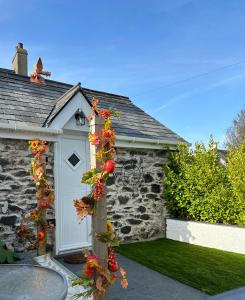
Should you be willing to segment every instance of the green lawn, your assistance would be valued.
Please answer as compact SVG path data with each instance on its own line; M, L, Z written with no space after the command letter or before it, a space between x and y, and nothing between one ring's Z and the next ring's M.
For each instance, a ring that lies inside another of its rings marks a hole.
M209 294L216 294L245 285L245 255L237 254L188 244L165 239L159 239L161 240L121 245L118 249L119 253L148 267L152 269L202 291Z

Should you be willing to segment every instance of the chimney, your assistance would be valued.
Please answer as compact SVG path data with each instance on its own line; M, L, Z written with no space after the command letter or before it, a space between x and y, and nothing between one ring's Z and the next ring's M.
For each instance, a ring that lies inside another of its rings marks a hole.
M28 54L26 49L23 48L23 43L18 43L18 45L16 47L16 52L14 57L12 61L12 65L14 70L16 74L27 76L28 76L28 65L27 58Z

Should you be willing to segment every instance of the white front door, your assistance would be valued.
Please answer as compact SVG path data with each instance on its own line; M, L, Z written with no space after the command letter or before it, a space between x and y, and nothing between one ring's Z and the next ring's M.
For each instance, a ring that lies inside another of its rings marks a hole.
M82 174L89 169L89 145L87 137L77 136L73 137L63 137L56 146L55 154L57 156L55 160L56 164L55 168L56 170L56 182L55 186L56 192L56 199L55 203L56 213L56 253L58 254L68 252L72 252L91 245L91 239L90 235L91 227L91 222L90 217L88 217L79 223L77 217L75 209L73 205L73 200L78 199L85 195L89 192L89 187L86 185L81 183Z

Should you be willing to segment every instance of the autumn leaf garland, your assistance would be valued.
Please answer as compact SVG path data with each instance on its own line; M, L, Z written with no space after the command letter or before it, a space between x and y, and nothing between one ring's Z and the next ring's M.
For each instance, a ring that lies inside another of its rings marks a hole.
M37 233L38 245L42 244L46 239L46 230L49 226L46 217L46 209L51 208L54 201L54 193L49 183L48 182L48 178L46 172L46 154L48 150L48 145L46 141L42 140L35 139L35 140L29 142L29 149L34 156L31 166L31 172L32 178L35 183L36 187L36 197L38 201L37 207L33 211L31 215L33 220L39 225L39 229Z
M102 162L103 168L99 170L92 168L83 174L81 182L92 186L92 190L90 194L85 198L74 200L74 205L76 209L78 219L81 221L85 216L89 215L93 215L95 212L95 202L100 200L105 194L105 185L110 173L113 173L115 168L114 156L115 150L115 132L112 126L111 116L119 117L119 114L110 109L108 110L103 109L99 109L97 105L99 100L94 98L92 102L92 106L93 112L101 117L105 119L104 126L100 133L89 133L89 140L91 144L96 146L96 158Z
M95 206L96 202L101 200L105 193L105 188L106 182L110 174L114 172L115 168L114 153L115 155L115 132L112 126L111 116L119 117L118 113L111 110L99 109L97 105L99 100L94 98L92 102L93 112L104 119L104 126L100 133L89 133L89 140L92 145L96 146L96 159L102 162L100 170L93 168L83 174L81 182L92 186L91 192L86 196L74 201L74 205L76 209L78 219L81 220L88 215L93 215L96 213ZM108 250L108 264L107 268L102 267L97 256L93 255L90 251L87 255L87 259L82 274L79 279L73 280L73 285L80 285L84 287L84 292L83 292L74 296L78 299L82 297L86 298L93 295L94 299L98 299L100 295L104 293L115 281L121 278L121 284L123 288L127 288L128 284L125 270L118 265L113 247L119 246L119 239L113 229L112 223L108 220L107 225L107 231L103 232L97 233L96 237L100 241L107 244Z
M47 142L43 140L35 139L29 142L29 149L34 156L34 157L31 163L31 175L36 187L36 197L38 201L37 206L30 214L31 215L24 216L22 222L20 226L17 230L19 236L28 240L31 241L30 248L35 248L45 243L46 237L46 229L51 226L47 223L45 210L48 208L51 208L54 201L54 193L48 181L48 178L46 172L46 158L45 156L49 148ZM28 227L28 222L34 221L38 226L38 231L36 235L36 239L33 240L33 236L31 228Z

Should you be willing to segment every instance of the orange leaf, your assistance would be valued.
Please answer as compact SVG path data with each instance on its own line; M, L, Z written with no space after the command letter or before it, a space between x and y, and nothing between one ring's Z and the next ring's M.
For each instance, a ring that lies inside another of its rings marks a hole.
M93 210L89 204L85 204L81 199L77 200L74 200L74 205L76 209L78 219L81 220L86 216L88 215L92 215L93 214Z
M126 272L121 266L120 268L120 272L123 277L127 276L126 275Z
M99 99L95 98L93 98L92 102L92 106L97 106L98 102L99 104Z
M122 287L126 289L128 287L128 283L126 278L123 278L121 282Z
M100 292L104 292L105 290L102 285L102 277L100 276L98 276L96 280L96 287Z

